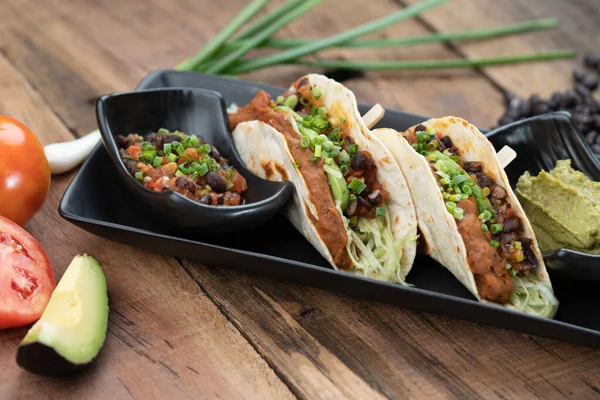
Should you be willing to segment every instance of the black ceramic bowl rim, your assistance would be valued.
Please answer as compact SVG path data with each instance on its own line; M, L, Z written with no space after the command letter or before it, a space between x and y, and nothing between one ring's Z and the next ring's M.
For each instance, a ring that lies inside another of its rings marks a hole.
M552 113L536 116L513 122L498 128L485 135L489 138L498 135L502 135L504 130L508 130L513 129L519 126L528 124L533 120L541 118L555 117L560 118L567 118L572 126L573 124L572 115L567 111L557 111ZM567 255L568 254L580 257L585 257L592 260L597 259L600 263L600 255L591 254L563 247L547 252L542 252L544 258ZM579 132L574 136L574 140L585 150L589 157L595 164L600 172L600 162Z
M97 121L102 138L103 138L104 146L113 162L117 166L121 176L126 175L127 183L136 185L149 195L158 197L168 197L176 195L184 199L188 202L203 209L210 210L217 213L229 213L234 210L239 211L251 210L259 208L272 202L281 196L286 196L293 186L290 182L274 182L265 180L257 176L257 178L273 184L280 184L280 189L270 196L258 201L241 205L222 207L203 204L190 199L176 191L168 190L160 192L153 191L142 185L128 172L122 160L118 155L118 146L116 142L106 114L105 103L108 99L116 97L127 96L136 97L134 96L150 92L174 92L178 91L199 92L213 96L218 99L222 106L222 110L225 114L225 120L227 120L226 107L223 97L219 92L212 90L199 88L177 87L171 87L169 88L164 88L117 92L106 94L99 97L96 103L96 111ZM233 144L232 149L238 159L241 160L236 148ZM250 174L252 173L243 166L243 169Z

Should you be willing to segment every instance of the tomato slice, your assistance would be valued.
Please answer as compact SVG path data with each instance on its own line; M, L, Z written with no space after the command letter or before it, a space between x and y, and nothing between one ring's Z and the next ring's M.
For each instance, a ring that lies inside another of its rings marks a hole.
M56 285L52 268L49 259L41 246L33 236L12 221L0 216L0 329L22 326L32 323L39 319L47 304Z

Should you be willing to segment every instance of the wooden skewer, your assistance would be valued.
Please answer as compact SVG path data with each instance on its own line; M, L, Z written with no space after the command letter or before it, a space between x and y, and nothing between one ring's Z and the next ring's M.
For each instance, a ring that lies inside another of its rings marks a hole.
M500 161L500 163L503 169L505 168L516 158L517 154L512 148L508 146L504 146L497 154L498 157Z
M368 112L364 114L362 118L367 127L370 129L378 122L384 117L385 111L383 107L378 103L371 108Z

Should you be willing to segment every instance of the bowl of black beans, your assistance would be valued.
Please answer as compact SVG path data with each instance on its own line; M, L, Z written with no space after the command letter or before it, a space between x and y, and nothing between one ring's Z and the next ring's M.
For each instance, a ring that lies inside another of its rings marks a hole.
M585 142L590 146L596 156L600 158L600 103L594 98L593 93L598 89L600 72L600 54L587 53L584 57L583 67L575 67L572 73L573 87L565 91L556 91L547 99L543 99L538 94L533 94L527 98L518 97L509 91L504 94L506 110L498 122L497 127L503 126L524 119L556 111L566 111L570 113L577 131L585 138Z

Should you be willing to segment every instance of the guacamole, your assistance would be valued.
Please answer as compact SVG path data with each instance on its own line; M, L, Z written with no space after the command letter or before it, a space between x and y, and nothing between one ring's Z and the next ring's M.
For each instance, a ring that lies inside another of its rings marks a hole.
M533 177L527 172L519 178L516 191L520 201L533 227L542 251L550 251L560 248L567 248L591 254L600 254L600 182L593 182L582 173L573 169L570 160L560 160L554 169L548 172L542 170L537 177Z

